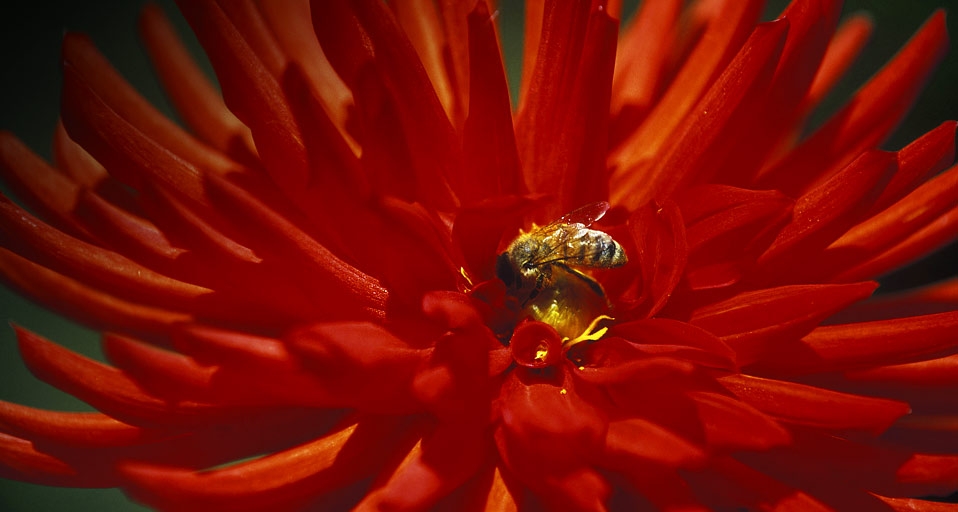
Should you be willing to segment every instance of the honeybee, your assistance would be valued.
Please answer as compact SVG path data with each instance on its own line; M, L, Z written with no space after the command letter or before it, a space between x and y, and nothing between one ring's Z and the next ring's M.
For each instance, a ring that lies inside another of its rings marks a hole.
M628 259L621 245L605 232L589 227L603 216L611 206L606 202L597 202L579 208L544 226L535 226L527 233L521 233L497 259L496 270L497 277L504 282L510 295L517 299L521 308L535 319L549 323L565 336L574 337L581 333L574 331L592 320L589 316L603 314L609 308L601 285L577 268L615 268L626 264Z

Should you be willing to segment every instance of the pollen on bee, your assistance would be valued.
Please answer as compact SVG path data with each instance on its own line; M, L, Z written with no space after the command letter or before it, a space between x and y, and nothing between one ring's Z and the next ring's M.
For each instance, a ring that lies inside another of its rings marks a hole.
M560 390L560 394L565 395L569 392L564 388L563 388L561 389Z

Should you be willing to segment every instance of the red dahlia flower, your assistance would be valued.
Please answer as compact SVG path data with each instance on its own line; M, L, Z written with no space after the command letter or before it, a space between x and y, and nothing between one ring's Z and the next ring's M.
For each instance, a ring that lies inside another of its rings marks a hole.
M387 509L504 510L764 509L787 510L955 510L956 505L932 500L958 491L958 285L953 281L904 295L869 299L879 277L958 235L958 168L952 168L956 123L945 123L896 152L879 151L947 47L944 14L936 12L892 61L820 128L803 136L806 117L847 68L871 28L863 16L839 22L839 0L795 0L777 20L758 24L763 2L753 0L648 1L619 33L619 5L612 0L531 2L527 7L523 89L512 113L492 8L484 2L331 0L277 2L185 0L179 6L207 53L222 87L222 100L186 54L160 10L147 7L140 26L154 65L188 130L164 118L123 81L86 37L68 33L63 42L63 92L52 165L32 153L10 133L0 134L0 169L21 203L0 199L0 273L14 289L102 333L106 365L15 325L22 360L37 377L93 406L97 412L59 412L0 402L0 477L50 485L121 488L136 501L167 510Z

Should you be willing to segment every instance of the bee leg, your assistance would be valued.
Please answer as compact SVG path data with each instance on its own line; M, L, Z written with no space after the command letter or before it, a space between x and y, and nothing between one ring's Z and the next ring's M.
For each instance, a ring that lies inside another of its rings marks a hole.
M544 286L544 282L545 276L540 273L537 277L535 285L531 291L528 296L521 305L523 308L538 295Z

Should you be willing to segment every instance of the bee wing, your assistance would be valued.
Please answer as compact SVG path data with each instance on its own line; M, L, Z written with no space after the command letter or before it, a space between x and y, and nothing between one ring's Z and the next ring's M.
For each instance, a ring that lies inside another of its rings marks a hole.
M603 201L588 204L578 208L560 218L556 223L573 224L581 224L587 227L602 218L610 208L610 203Z

